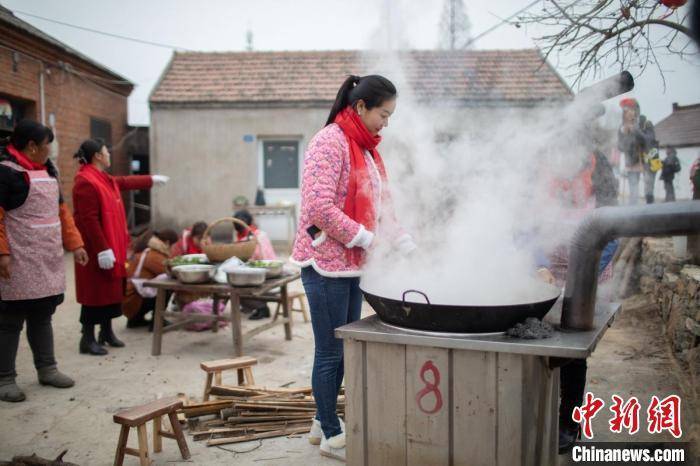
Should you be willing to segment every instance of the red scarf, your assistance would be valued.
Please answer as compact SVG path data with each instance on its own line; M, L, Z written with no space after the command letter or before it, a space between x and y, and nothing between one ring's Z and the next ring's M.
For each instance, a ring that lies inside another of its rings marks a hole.
M245 228L243 232L238 232L238 230L236 230L237 242L244 241L248 240L251 234L254 236L256 235L257 229L255 226L251 225L246 230Z
M185 229L182 236L182 254L198 254L202 253L202 250L194 244L194 242L192 238L191 229Z
M16 159L16 161L20 166L29 171L45 171L47 167L43 164L37 163L31 160L23 153L17 149L10 143L6 148L7 148L8 153Z
M99 197L102 229L109 246L113 251L116 259L115 267L109 271L115 277L126 277L126 271L125 267L129 237L126 221L126 217L119 187L116 182L110 175L99 170L91 164L87 164L80 167L77 177L82 177L96 189Z
M371 184L367 165L365 160L364 151L369 151L379 172L385 187L387 179L386 172L381 156L375 148L381 140L381 136L371 134L364 124L359 116L349 105L336 116L335 123L339 125L348 139L350 154L350 174L348 186L348 191L344 207L344 213L357 222L363 225L368 230L374 232L376 228L376 208L373 204ZM359 266L363 261L363 248L356 247L348 250L348 260L353 264Z

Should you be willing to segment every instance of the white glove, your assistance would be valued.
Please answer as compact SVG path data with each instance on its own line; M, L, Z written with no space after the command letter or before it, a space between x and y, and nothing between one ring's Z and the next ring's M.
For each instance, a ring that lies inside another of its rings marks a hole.
M156 174L157 175L152 175L152 178L154 185L160 186L164 185L169 181L170 177L164 175L160 175Z
M112 249L108 249L98 253L98 263L100 268L104 270L109 270L113 268L116 260L114 253Z
M359 236L357 239L355 246L360 247L364 249L368 249L372 242L374 238L374 234L369 230L362 228L358 234Z
M409 234L405 234L398 238L395 244L399 252L404 256L409 254L414 251L417 247L416 243L415 243L412 238Z

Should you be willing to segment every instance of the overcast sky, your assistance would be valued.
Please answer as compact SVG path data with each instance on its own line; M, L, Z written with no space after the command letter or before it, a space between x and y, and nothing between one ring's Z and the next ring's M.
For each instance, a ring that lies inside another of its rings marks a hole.
M147 0L0 0L0 4L14 11L17 16L122 75L137 84L129 100L129 124L149 125L148 96L172 54L172 49L140 44L76 29L23 15L17 10L93 29L199 51L240 51L246 48L246 30L252 30L254 50L320 50L376 48L381 46L388 29L384 14L388 3L393 19L391 29L396 42L400 38L412 48L434 48L438 41L438 27L443 0L353 0ZM666 91L656 70L650 68L639 78L632 94L640 100L643 112L656 122L670 113L672 101L683 105L700 102L700 61L684 62L675 57L664 57L663 62L666 78ZM474 35L485 30L528 4L530 0L497 0L487 5L479 0L465 0ZM507 49L532 47L538 30L505 25L475 43L477 49ZM620 70L610 68L610 75Z

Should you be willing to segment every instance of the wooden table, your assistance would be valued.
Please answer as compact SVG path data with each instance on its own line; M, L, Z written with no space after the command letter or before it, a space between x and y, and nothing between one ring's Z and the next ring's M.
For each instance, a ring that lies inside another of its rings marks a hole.
M234 287L227 284L212 283L202 284L185 284L173 279L146 281L143 285L157 289L153 334L152 355L160 355L163 334L182 327L194 322L213 321L212 332L218 331L219 321L227 321L231 323L234 352L234 356L243 356L243 342L258 334L278 325L285 325L285 340L292 340L292 321L289 308L287 284L300 278L300 272L290 274L286 274L280 277L266 280L265 284L255 287ZM275 288L281 288L280 300L282 305L283 317L256 327L243 334L241 326L240 300L246 298L255 299L267 294ZM207 294L213 297L213 315L192 315L185 318L181 312L166 311L166 291L181 291L200 294ZM231 313L218 315L218 304L223 299L230 299ZM173 324L165 325L165 318L178 319Z
M283 215L287 217L287 234L288 246L290 253L291 253L297 230L297 225L296 204L287 204L285 205L281 205L249 206L245 208L254 216Z

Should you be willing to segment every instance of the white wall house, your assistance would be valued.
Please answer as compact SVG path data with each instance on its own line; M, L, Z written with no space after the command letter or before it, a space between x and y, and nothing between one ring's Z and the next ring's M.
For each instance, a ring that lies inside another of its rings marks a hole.
M263 188L268 205L283 201L299 204L303 153L311 137L323 126L341 83L350 74L364 75L375 69L378 56L357 51L316 51L312 52L235 52L225 53L175 52L150 97L151 118L150 145L152 171L171 175L171 183L153 193L153 218L156 227L182 227L198 220L210 221L232 213L232 198L243 194L253 203L257 187ZM495 118L504 111L518 110L524 112L541 104L559 102L572 96L570 90L550 65L542 66L542 57L537 49L503 51L409 51L398 54L406 79L419 100L450 105L455 113L464 117L436 123L436 137L468 131L478 108L478 121L486 121L490 113ZM284 218L267 217L258 221L274 239L286 239ZM387 72L388 79L399 80Z
M692 190L689 179L689 170L693 162L700 154L700 104L682 106L675 103L672 106L672 113L655 125L656 136L661 148L674 147L680 160L682 169L673 180L677 199L692 199ZM663 182L657 181L655 188L655 197L664 198ZM663 159L666 151L661 150Z

